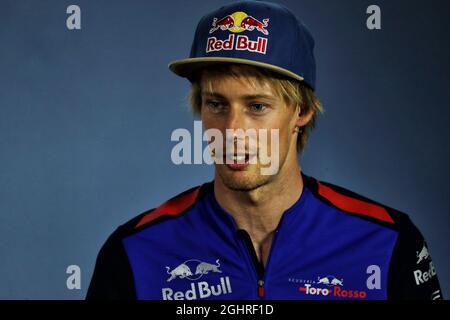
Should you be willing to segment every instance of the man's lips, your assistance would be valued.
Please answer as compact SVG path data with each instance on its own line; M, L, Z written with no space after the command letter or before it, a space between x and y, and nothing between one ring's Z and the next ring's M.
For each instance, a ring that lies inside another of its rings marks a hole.
M224 160L226 160L241 161L241 162L244 161L248 160L249 156L250 155L246 153L244 154L227 154L224 156Z
M256 157L256 154L252 154L247 153L243 154L230 154L224 155L223 160L224 163L227 164L247 164Z

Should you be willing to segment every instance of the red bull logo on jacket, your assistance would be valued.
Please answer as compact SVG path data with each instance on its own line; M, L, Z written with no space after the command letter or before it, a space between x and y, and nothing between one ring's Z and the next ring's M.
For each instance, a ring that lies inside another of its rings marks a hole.
M196 280L200 278L204 275L210 273L208 272L223 273L220 269L220 263L218 258L214 264L202 261L195 259L190 259L171 269L170 267L166 266L167 273L171 276L166 280L169 282L177 278L182 279L186 278L190 280Z
M226 40L210 37L207 40L206 53L224 50L242 50L264 54L266 53L267 47L268 39L264 37L258 37L257 40L251 40L247 35L234 35L244 31L256 31L264 35L268 35L269 33L267 29L269 21L269 18L267 18L260 20L241 11L239 11L221 18L213 18L212 25L209 34L212 34L219 30L232 32Z
M417 252L416 255L418 259L416 263L417 264L418 264L425 260L428 260L430 256L427 248L425 244L424 244L420 252Z
M219 296L232 293L230 278L227 276L218 278L218 283L211 284L209 281L202 281L190 283L190 286L184 290L175 291L173 288L162 288L162 296L163 300L189 300L204 299L213 296ZM221 274L219 258L213 263L212 263L194 259L189 259L173 268L166 266L166 272L169 276L166 281L171 282L177 279L187 279L193 281L197 280L210 273L217 273Z

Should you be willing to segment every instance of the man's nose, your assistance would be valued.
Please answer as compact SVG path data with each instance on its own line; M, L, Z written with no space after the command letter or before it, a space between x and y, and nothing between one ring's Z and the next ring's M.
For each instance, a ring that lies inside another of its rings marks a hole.
M225 133L226 142L227 148L231 148L232 146L236 149L233 150L240 150L242 147L245 151L245 133L247 129L246 127L247 125L244 112L240 107L235 107L233 106L228 113L226 118L225 129L227 129Z
M230 108L230 110L227 115L225 125L225 129L234 129L232 130L240 129L244 129L245 131L245 120L239 108L233 106L233 107Z

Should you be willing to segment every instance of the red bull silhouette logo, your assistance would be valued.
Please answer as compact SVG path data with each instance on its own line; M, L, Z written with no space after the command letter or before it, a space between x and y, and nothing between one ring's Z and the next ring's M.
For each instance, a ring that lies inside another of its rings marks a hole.
M239 11L226 16L219 19L215 17L212 23L212 27L209 32L211 34L218 30L234 32L242 32L246 30L250 31L256 30L267 36L269 33L267 29L269 21L269 18L267 18L260 20L241 11Z
M230 16L225 16L219 20L216 18L213 19L212 27L209 32L211 34L220 29L223 31L225 31L231 28L232 27L234 27L234 19Z
M186 278L190 280L195 280L199 279L203 276L211 272L216 273L223 273L220 269L220 263L218 258L214 264L213 264L195 259L191 259L182 263L176 267L172 269L166 265L167 274L171 275L167 280L167 282L171 282L173 280L177 278L182 279ZM191 271L195 269L195 272Z
M324 284L328 286L337 286L335 285L343 286L343 279L337 279L336 277L332 276L327 276L325 277L318 277L317 285L318 284Z
M176 278L180 278L182 279L193 275L189 267L184 263L182 263L182 264L171 270L170 269L170 268L166 266L167 272L170 276L167 280L168 283Z
M416 263L417 264L425 260L428 260L430 256L427 248L425 244L424 244L420 252L416 252L416 255L418 259Z
M265 35L268 35L268 30L267 32L266 28L268 25L269 19L263 19L262 22L258 20L251 16L247 16L249 17L244 18L241 23L240 26L246 30L252 31L255 29Z

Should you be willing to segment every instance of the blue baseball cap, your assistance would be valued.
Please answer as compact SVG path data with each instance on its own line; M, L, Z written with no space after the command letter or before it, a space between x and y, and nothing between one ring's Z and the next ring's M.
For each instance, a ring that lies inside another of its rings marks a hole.
M304 24L287 8L278 4L261 1L240 1L222 7L202 17L197 26L189 58L174 61L169 64L169 69L179 76L190 79L199 69L220 63L236 63L261 67L295 80L302 81L314 90L316 69L313 51L314 47L314 40L311 34Z

